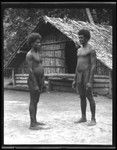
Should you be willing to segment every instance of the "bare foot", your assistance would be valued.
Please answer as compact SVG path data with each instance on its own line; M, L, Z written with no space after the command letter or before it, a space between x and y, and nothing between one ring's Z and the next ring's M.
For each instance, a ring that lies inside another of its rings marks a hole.
M47 125L45 123L39 122L34 123L37 125Z
M91 126L92 126L96 125L96 121L94 119L92 120L86 125Z
M43 129L43 128L36 125L34 126L30 126L29 129L34 130L39 130Z
M80 123L88 121L85 119L87 118L82 118L77 121L73 123Z

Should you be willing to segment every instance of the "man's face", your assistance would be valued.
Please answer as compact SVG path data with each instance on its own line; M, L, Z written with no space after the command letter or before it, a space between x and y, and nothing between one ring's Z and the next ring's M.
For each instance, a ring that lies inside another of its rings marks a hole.
M81 45L83 45L87 43L87 39L83 36L85 35L79 35L79 41Z
M33 48L38 49L40 48L41 44L41 40L39 39L37 39L33 44Z

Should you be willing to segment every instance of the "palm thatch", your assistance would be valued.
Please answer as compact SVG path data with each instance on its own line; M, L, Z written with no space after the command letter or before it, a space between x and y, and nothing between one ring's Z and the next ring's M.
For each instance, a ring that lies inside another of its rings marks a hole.
M96 51L97 55L97 59L98 59L110 69L112 69L112 27L110 26L106 26L91 24L87 22L71 20L72 19L65 19L50 17L45 16L44 19L46 23L48 22L59 30L69 38L75 42L75 43L79 45L79 41L78 34L77 34L80 29L87 29L91 32L91 36L90 43L92 45Z

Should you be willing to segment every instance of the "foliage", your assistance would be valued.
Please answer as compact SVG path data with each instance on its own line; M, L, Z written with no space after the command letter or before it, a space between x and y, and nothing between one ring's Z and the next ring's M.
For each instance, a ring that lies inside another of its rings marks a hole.
M105 8L101 8L99 9L91 9L91 12L95 23L97 24L108 25L112 25L112 9L108 8L104 9Z

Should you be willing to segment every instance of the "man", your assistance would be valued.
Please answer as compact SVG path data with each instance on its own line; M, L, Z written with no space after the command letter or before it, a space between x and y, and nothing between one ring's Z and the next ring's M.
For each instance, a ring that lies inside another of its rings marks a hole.
M86 116L86 107L87 103L86 102L86 97L89 100L91 113L91 120L88 125L91 126L96 124L95 114L95 110L96 108L94 99L92 93L92 87L94 74L96 63L96 53L92 46L87 42L89 41L91 36L89 31L84 29L83 29L78 32L79 39L79 43L80 41L81 47L78 49L77 54L77 63L75 75L74 80L72 84L72 87L78 89L81 101L81 111L82 115L81 119L80 119L75 123L80 123L85 122L87 121Z
M42 128L38 125L44 125L43 123L37 122L36 118L37 110L37 105L39 101L40 94L42 91L44 87L44 70L42 65L41 48L41 35L37 33L33 33L29 35L28 40L29 47L31 48L29 52L28 52L26 56L26 60L28 65L29 72L28 85L30 93L30 103L29 107L30 119L30 129L35 130L41 129Z

